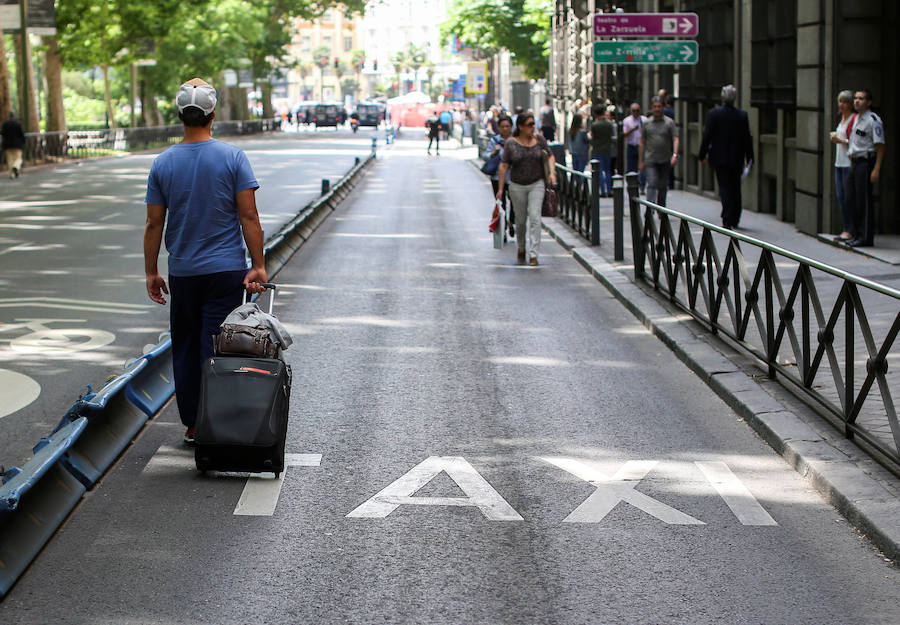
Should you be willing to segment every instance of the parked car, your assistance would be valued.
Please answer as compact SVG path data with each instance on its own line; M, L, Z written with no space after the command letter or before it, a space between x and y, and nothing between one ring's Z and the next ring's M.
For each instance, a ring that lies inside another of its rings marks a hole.
M336 128L342 124L344 120L344 115L342 111L342 107L338 104L320 104L315 107L314 111L313 122L317 128L321 126L332 126Z
M357 113L360 126L372 126L377 128L385 119L385 108L383 104L377 103L360 103L357 107Z

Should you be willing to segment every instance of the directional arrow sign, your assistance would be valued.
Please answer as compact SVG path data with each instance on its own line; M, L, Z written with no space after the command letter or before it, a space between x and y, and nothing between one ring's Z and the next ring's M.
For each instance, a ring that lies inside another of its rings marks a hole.
M598 14L594 16L594 35L600 37L695 37L698 33L698 15L693 13L610 13L608 14Z
M594 63L603 64L696 64L698 60L698 45L696 41L660 40L662 41L594 41Z

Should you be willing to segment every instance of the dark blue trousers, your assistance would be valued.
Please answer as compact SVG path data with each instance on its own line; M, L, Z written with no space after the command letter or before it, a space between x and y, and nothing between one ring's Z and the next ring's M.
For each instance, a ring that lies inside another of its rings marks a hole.
M186 427L193 427L196 421L200 396L201 365L214 354L213 336L218 333L218 328L230 312L241 304L243 295L243 280L248 270L242 270L186 277L169 276L170 302L170 320L172 344L173 366L176 400L181 420Z

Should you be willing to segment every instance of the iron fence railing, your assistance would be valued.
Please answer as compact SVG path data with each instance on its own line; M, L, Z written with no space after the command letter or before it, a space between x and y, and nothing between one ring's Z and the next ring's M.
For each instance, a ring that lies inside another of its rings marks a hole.
M751 237L654 204L638 197L636 174L628 175L635 277L646 281L715 334L724 335L766 365L769 377L785 379L845 431L846 437L864 441L871 450L900 470L900 427L893 398L900 386L900 374L888 365L900 365L900 354L891 351L900 330L900 291L852 274Z
M566 167L557 162L557 193L559 209L559 217L572 227L576 232L594 244L599 243L599 234L597 226L598 216L594 215L592 209L594 202L599 200L599 196L594 197L593 190L600 188L592 181L592 176ZM595 243L592 234L598 235Z
M97 157L160 146L178 141L183 135L183 125L87 130L75 130L56 132L26 133L26 144L23 155L25 162L33 164L71 159L77 159ZM258 133L274 130L280 127L280 119L214 122L212 130L214 136L229 136Z

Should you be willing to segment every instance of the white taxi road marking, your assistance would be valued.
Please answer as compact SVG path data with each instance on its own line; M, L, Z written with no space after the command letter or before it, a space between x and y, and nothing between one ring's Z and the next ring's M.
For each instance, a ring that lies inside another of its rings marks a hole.
M448 456L444 457L432 456L423 461L378 493L345 516L349 518L385 518L402 505L455 506L473 506L478 508L487 519L497 521L520 521L524 520L474 468L464 458ZM441 472L445 472L464 493L466 497L413 497L414 493L423 487Z
M493 521L520 521L524 520L469 462L461 457L433 456L426 459L347 514L345 518L384 518L403 505L467 507L477 507L486 519ZM612 476L608 476L591 460L555 457L536 457L592 484L597 490L562 521L570 523L599 523L621 502L627 503L668 524L701 526L707 524L634 489L660 461L626 461ZM240 516L274 516L288 467L317 467L321 465L322 454L285 454L285 470L277 479L270 473L228 473L224 475L247 477L247 483L232 514ZM776 522L723 461L696 461L695 465L744 526L778 526ZM153 473L194 470L194 451L184 447L161 446L144 468L143 473ZM413 496L423 487L442 472L452 479L465 496L449 497Z
M6 369L0 369L0 419L9 415L31 404L42 393L40 384L29 376Z
M251 473L233 513L240 516L272 516L276 508L288 467L317 467L321 465L322 454L303 454L285 453L285 470L276 478L270 473Z
M656 465L659 461L627 461L613 476L609 477L587 462L570 458L545 458L543 460L592 484L597 490L564 519L566 523L599 523L621 502L625 502L668 524L685 525L705 525L705 523L634 489L637 485Z
M742 524L752 526L777 526L777 522L765 511L742 482L738 479L724 462L695 462L696 465L715 489Z

